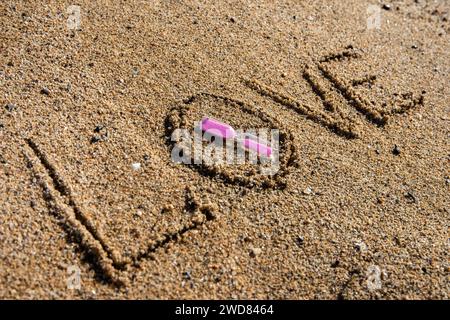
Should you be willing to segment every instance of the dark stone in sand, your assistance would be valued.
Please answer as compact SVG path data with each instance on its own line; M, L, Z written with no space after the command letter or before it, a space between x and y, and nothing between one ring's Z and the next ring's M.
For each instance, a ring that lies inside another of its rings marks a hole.
M390 11L388 10L391 10L391 5L389 4L383 4L382 9Z
M295 241L298 246L302 246L304 242L304 238L302 236L298 236L295 240Z
M407 192L405 195L406 199L407 197L408 202L412 203L416 203L416 199L415 195L411 192Z
M49 95L50 94L50 90L47 88L45 87L41 89L40 93L45 95Z
M189 271L185 271L184 273L183 271L183 275L182 273L184 279L189 280L191 279L191 273Z
M95 132L99 133L103 128L104 130L104 126L102 125L97 125L94 130L94 132Z
M96 143L100 141L101 139L101 138L97 136L93 136L91 139L91 143Z
M395 145L392 151L393 154L397 156L400 155L401 151L399 146Z
M16 107L14 104L10 103L8 103L5 107L7 111L12 112Z

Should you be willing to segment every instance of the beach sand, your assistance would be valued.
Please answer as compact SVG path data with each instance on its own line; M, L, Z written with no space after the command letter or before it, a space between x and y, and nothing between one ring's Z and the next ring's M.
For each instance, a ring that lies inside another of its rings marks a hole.
M0 6L0 299L56 299L449 299L449 138L450 6L448 1L406 0L388 2L351 0L295 1L78 1L75 7L68 1L4 1ZM192 129L203 116L211 116L239 128L269 128L281 130L280 169L273 178L246 166L198 166L174 163L171 156L174 145L170 135L178 128Z

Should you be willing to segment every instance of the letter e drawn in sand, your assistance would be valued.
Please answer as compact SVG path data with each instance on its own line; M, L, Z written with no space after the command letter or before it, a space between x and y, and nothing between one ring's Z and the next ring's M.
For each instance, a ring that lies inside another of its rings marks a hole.
M353 79L347 80L335 75L329 68L330 64L334 64L361 58L362 53L350 45L340 52L330 54L320 59L315 63L306 66L303 72L303 77L311 88L312 92L318 96L324 108L322 108L304 103L298 99L281 92L256 80L244 79L244 84L258 93L273 100L274 102L298 113L338 135L348 139L361 137L361 130L368 130L364 120L379 127L385 126L391 116L404 113L416 107L424 104L424 92L417 95L410 93L394 94L398 99L376 103L367 99L357 92L356 88L363 85L373 85L377 80L377 75L368 75L361 79ZM347 112L349 108L356 112ZM362 119L358 115L362 115Z

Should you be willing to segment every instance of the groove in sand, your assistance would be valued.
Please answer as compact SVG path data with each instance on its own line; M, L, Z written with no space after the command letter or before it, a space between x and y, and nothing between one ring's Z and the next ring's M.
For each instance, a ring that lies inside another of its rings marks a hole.
M193 193L187 190L185 206L187 211L198 212L205 218L193 221L176 232L164 234L161 239L150 245L148 249L134 257L127 259L121 259L119 254L113 249L108 246L107 242L103 236L79 207L76 203L73 197L69 187L65 182L61 175L45 154L32 139L25 139L26 144L32 152L25 152L25 156L34 172L38 181L44 192L48 204L52 210L63 214L63 218L76 233L78 242L86 251L94 254L104 276L114 284L119 286L126 285L126 280L118 272L126 270L127 266L146 258L172 241L177 241L182 235L203 225L205 222L214 220L216 216L215 209L208 205L202 205L197 202ZM36 168L32 154L37 160L37 166L42 168Z
M282 93L274 89L255 80L245 80L244 83L250 88L262 95L270 98L275 102L298 113L330 130L334 133L348 139L357 138L357 134L355 129L352 125L348 125L341 121L336 120L334 117L317 108L312 107Z

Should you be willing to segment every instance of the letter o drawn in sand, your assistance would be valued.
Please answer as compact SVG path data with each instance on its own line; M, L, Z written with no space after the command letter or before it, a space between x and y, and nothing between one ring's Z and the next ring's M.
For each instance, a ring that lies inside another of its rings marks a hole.
M297 164L298 154L294 135L289 131L278 121L264 112L259 107L230 98L207 93L201 93L190 97L172 108L165 119L166 137L172 155L181 151L180 162L205 176L222 181L226 184L242 186L247 188L274 189L284 189L286 185L286 177ZM217 137L208 137L208 133L202 133L199 122L205 117L212 118L229 125L237 132L239 137L244 137L249 134L262 138L271 146L276 146L276 159L269 160L239 149L243 143L237 139L230 139L218 141ZM209 161L205 155L220 156L220 161ZM213 146L215 151L210 151Z

